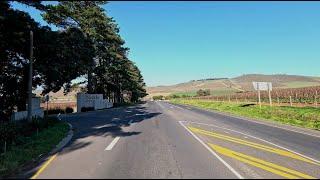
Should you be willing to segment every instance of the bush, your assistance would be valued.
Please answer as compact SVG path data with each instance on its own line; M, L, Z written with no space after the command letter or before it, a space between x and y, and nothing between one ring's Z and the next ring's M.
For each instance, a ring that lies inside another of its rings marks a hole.
M211 94L209 89L203 90L201 89L197 91L197 96L209 96Z
M48 111L48 115L55 114L60 114L58 113L64 114L65 112L65 110L58 108L54 108L56 109L50 109L47 111L46 109L44 112L45 116L46 115Z
M67 114L72 113L73 113L73 108L69 107L67 107L65 111Z
M81 110L81 112L94 111L94 107L82 107Z
M3 148L6 141L7 146L7 150L11 145L19 144L23 144L24 143L26 138L31 136L35 133L52 126L59 122L56 117L49 117L45 119L39 118L33 118L33 120L30 124L26 119L24 120L17 121L1 122L0 125L0 153L3 152L4 148Z
M164 98L164 96L160 95L158 96L153 96L153 100L163 100Z

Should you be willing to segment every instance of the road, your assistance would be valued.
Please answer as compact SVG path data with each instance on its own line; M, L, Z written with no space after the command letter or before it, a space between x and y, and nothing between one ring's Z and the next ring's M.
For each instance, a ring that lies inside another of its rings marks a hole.
M275 127L272 123L262 123L180 105L175 105L165 102L148 102L136 106L115 108L106 110L70 115L65 120L71 123L75 130L73 140L60 152L49 161L38 166L29 177L38 172L34 178L220 178L224 179L235 178L320 178L320 132L304 130L282 126Z

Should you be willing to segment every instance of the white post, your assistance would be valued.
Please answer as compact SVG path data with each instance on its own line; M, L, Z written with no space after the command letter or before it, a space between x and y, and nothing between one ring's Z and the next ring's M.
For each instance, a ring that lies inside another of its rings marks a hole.
M289 98L290 98L290 105L292 108L292 99L291 94Z
M270 84L268 82L268 87L269 101L271 107L272 105L272 100L271 95Z
M261 110L261 96L260 92L259 83L257 83L258 95L259 106Z

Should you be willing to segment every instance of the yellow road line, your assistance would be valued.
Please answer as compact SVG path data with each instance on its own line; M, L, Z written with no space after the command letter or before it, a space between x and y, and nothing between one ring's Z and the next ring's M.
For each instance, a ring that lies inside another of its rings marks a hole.
M276 148L252 142L229 136L216 133L196 128L189 126L188 128L192 131L196 133L202 134L225 140L236 143L244 145L258 149L273 153L284 156L299 160L309 163L314 164L320 166L320 164L318 163L303 157L298 155L291 152Z
M36 179L47 167L56 157L58 155L56 154L52 156L51 156L49 160L48 159L44 165L42 165L42 166L37 172L36 174L31 177L31 179Z
M316 179L316 178L288 168L272 163L244 154L234 151L231 150L217 145L208 143L210 144L208 145L213 149L219 153L232 158L236 159L240 161L251 165L262 169L289 179L299 179L303 178L308 179Z

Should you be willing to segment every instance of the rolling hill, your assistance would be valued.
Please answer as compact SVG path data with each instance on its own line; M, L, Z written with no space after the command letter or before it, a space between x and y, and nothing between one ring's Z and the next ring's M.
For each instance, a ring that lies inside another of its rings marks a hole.
M148 98L157 95L162 95L166 96L172 94L182 95L183 94L191 95L195 95L197 90L202 89L210 89L212 95L224 95L229 93L233 93L241 91L253 91L252 82L255 81L261 81L272 82L274 88L293 88L315 86L320 86L320 78L318 77L303 76L293 75L277 74L273 75L253 74L246 74L241 76L233 78L224 78L213 80L214 79L204 80L195 80L187 82L169 86L165 86L147 87L147 91L149 95Z

